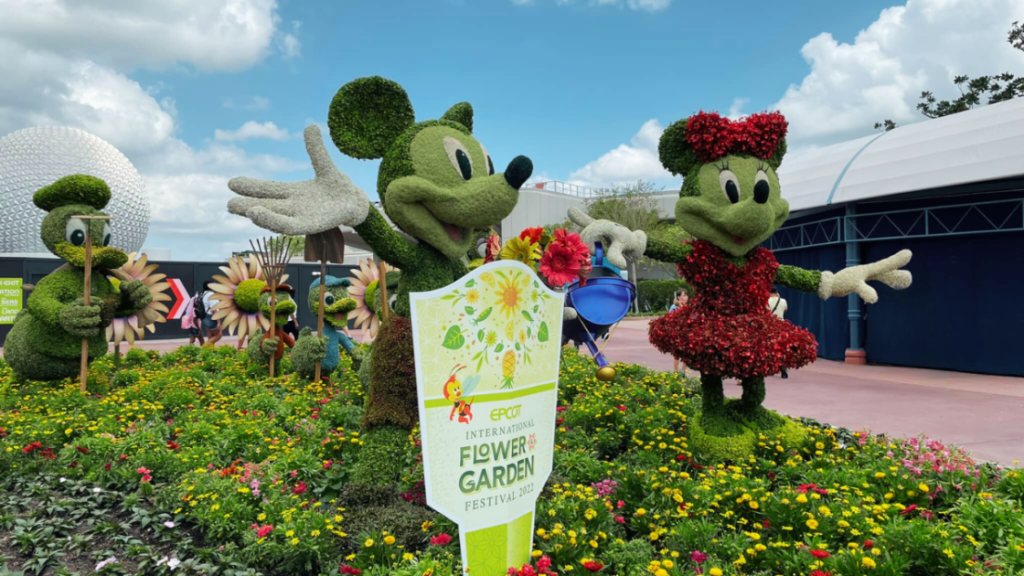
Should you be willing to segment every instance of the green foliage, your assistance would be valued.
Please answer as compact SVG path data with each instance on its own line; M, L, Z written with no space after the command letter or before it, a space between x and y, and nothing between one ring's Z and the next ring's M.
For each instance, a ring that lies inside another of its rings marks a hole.
M415 115L408 95L399 84L378 76L356 79L343 86L336 94L329 108L328 123L332 140L341 152L352 157L362 159L375 159L384 157L400 135L415 123Z
M637 291L638 305L641 310L659 313L666 311L672 304L677 293L681 291L687 291L688 293L692 290L686 282L681 280L642 280L637 283Z
M260 296L264 287L267 285L265 281L255 278L251 278L241 282L236 288L234 295L235 304L243 311L247 313L256 313L260 311Z
M786 265L780 265L777 271L775 281L776 284L801 291L807 293L817 293L821 280L821 272L814 270L805 270L797 267Z
M449 109L440 119L458 123L465 127L471 134L473 130L473 109L469 102L460 102Z
M355 471L354 478L356 482L370 485L383 486L393 485L397 480L401 468L403 456L409 443L409 434L408 430L391 425L379 425L368 431L363 439L363 446L359 463Z
M659 141L659 158L663 166L671 173L675 175L688 175L694 167L698 167L701 163L693 149L686 140L686 131L689 119L683 119L671 123L664 131Z
M415 368L411 322L408 318L391 314L386 321L382 323L375 339L368 407L362 423L364 428L371 428L384 425L396 426L407 431L412 429L418 421L418 413Z
M640 180L636 184L603 191L596 197L587 201L586 211L589 216L599 220L608 220L622 225L631 230L642 230L646 232L655 229L662 220L657 209L657 203L651 195L661 191L651 183Z
M53 183L38 190L33 196L33 203L41 209L49 212L61 206L78 205L89 206L97 210L104 208L111 198L111 192L108 185L101 179L86 175L70 175L62 178Z
M802 445L807 436L802 425L789 419L784 419L781 426L773 429L759 430L744 425L738 434L726 436L710 435L701 425L702 420L715 418L715 416L697 415L691 420L689 434L690 446L694 453L700 455L709 460L719 462L731 461L733 462L745 460L754 454L762 437L778 438L786 447L796 447Z

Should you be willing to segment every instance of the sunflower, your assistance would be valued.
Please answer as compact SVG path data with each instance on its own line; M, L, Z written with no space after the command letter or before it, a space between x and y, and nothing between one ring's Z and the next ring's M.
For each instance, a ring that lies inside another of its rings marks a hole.
M357 303L357 307L349 313L349 318L354 320L354 329L366 328L363 338L364 342L370 341L376 336L380 323L380 319L377 311L379 307L377 303L380 279L379 266L371 259L364 259L359 261L359 268L353 271L352 283L349 289L349 294ZM385 263L386 274L398 270Z
M518 313L522 299L522 290L526 284L520 285L519 278L520 274L516 274L510 278L503 278L498 282L495 294L499 297L495 304L501 306L500 310L506 317L511 319L515 318Z
M536 270L536 263L541 257L540 245L517 237L509 240L502 249L499 256L503 260L514 260L522 262Z
M165 315L169 310L162 302L172 301L172 297L164 292L171 286L165 281L166 274L152 274L159 267L155 264L146 265L148 257L144 254L136 260L137 253L133 252L128 255L128 261L118 269L112 270L110 280L118 290L121 283L139 280L148 288L152 296L152 300L147 306L132 314L125 316L116 316L106 330L107 339L117 345L126 339L130 345L134 344L136 336L140 339L144 336L145 328L155 333L155 324L165 322Z
M234 256L228 260L228 265L219 267L225 275L214 275L210 288L215 294L210 300L216 300L213 306L212 320L222 320L222 326L233 335L237 332L240 339L250 336L260 328L266 331L269 327L269 320L260 313L259 295L266 284L263 271L255 257L250 257L248 264L241 256ZM283 273L279 283L284 283L289 276Z

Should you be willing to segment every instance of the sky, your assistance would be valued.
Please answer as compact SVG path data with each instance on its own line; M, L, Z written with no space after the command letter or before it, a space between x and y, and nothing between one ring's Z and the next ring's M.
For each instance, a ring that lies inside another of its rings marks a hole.
M681 185L657 161L657 142L664 127L703 109L735 117L766 110L780 110L790 122L789 155L873 133L873 123L888 118L903 124L925 120L914 108L923 89L947 98L957 95L952 76L1024 71L1024 54L1009 47L1005 35L1015 20L1024 20L1024 3L1019 0L858 0L854 2L719 0L95 0L0 0L0 136L28 126L63 125L81 128L111 142L133 162L144 179L153 212L147 248L170 248L174 259L221 260L266 232L227 212L227 180L237 175L291 182L312 177L301 134L311 122L325 127L328 105L339 87L359 77L381 75L406 88L419 121L438 117L456 102L469 101L475 109L474 131L500 170L518 154L532 158L535 181L557 180L591 187L647 180L671 190ZM375 200L378 162L346 158L331 147L336 165Z

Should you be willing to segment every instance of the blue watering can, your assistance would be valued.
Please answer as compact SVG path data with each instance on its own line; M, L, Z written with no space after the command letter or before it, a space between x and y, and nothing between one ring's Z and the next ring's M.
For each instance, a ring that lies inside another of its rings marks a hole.
M599 367L597 374L598 380L607 381L612 380L617 372L609 364L596 344L597 339L607 337L609 329L625 317L636 295L636 288L634 284L622 278L619 270L605 261L602 244L595 241L595 254L593 258L593 267L584 286L577 279L566 287L566 306L576 310L577 318L563 321L563 344L572 341L577 348L581 343L587 346Z

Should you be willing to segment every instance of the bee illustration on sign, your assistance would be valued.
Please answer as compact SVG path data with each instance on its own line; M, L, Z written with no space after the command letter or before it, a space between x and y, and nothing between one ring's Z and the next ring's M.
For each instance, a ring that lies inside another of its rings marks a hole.
M467 402L464 398L468 397L474 391L480 380L480 375L469 376L460 382L457 378L458 372L468 367L460 364L456 364L443 388L443 392L445 399L453 402L453 408L449 418L450 422L458 413L458 422L461 423L469 424L473 417L471 410L472 398Z

